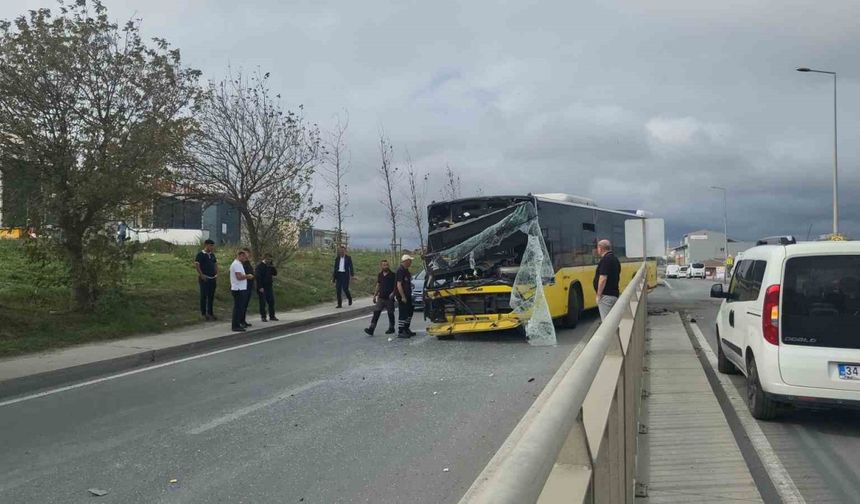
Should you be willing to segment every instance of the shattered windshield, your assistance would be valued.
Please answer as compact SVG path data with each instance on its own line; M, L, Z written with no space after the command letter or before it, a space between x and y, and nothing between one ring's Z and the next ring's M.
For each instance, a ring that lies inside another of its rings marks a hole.
M555 333L543 288L544 284L553 281L554 272L541 230L535 205L530 201L523 201L485 214L449 228L438 228L430 234L430 252L427 257L429 276L449 287L505 283L511 285L510 307L524 322L526 335L531 344L556 344Z

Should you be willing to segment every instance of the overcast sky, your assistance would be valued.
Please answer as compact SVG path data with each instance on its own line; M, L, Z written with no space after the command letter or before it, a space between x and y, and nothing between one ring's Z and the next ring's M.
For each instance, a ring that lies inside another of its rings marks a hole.
M163 37L181 49L185 62L214 80L223 76L227 66L267 70L287 109L303 104L308 119L331 128L336 114L349 110L352 159L348 229L355 245L384 246L390 236L374 175L378 160L378 132L383 127L394 145L396 161L402 165L407 149L417 169L430 172L429 200L438 199L446 162L461 176L465 195L558 192L587 196L610 208L644 208L665 219L670 240L699 228L722 229L722 198L710 185L722 185L729 189L729 235L743 240L787 232L805 238L811 224L813 237L830 231L832 172L832 77L794 71L799 65L839 72L840 209L842 231L860 238L860 198L857 137L860 132L860 88L856 49L860 43L860 3L855 0L695 1L691 0L589 1L451 1L105 0L112 17L123 20L133 15L143 18L144 33ZM50 0L17 0L0 2L0 17L9 19L28 9L56 5ZM318 186L317 198L327 204L327 191ZM324 216L317 225L328 228L332 222ZM404 219L406 236L416 234Z

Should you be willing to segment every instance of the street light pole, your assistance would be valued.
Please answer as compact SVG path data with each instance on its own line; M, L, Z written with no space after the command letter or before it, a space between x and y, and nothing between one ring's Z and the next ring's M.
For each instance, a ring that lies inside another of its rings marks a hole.
M838 232L838 156L837 141L838 137L837 120L837 73L830 71L824 71L801 67L796 70L802 72L820 73L833 76L833 121L834 127L833 150L833 234L837 236Z
M727 192L726 188L718 186L711 186L711 189L722 191L723 194L724 212L724 267L728 269L728 259L729 253L728 246L727 223ZM724 280L728 273L727 270L724 278Z

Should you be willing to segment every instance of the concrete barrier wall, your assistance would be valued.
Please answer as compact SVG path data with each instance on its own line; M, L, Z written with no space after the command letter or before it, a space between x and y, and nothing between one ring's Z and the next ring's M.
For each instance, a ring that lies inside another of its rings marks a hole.
M558 383L534 413L530 411L508 440L463 497L460 504L487 504L634 503L637 441L647 317L646 269L643 265L608 316Z

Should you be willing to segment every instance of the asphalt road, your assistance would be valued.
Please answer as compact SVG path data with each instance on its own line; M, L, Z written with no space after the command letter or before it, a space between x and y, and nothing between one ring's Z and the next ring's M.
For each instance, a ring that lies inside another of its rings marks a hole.
M560 331L558 347L532 347L510 332L440 341L423 335L423 323L414 324L422 335L412 340L388 340L386 336L368 337L361 332L368 319L352 321L269 342L191 360L71 390L0 407L0 503L124 503L453 503L459 500L570 352L578 350L593 330L593 314L575 330ZM87 493L90 488L107 490L108 495L96 498Z
M807 503L813 504L860 502L860 412L847 410L832 410L816 411L796 409L788 409L777 420L766 422L757 422ZM661 286L649 297L649 309L664 307L671 310L684 310L695 319L712 348L716 352L715 322L720 301L709 299L709 289L713 282L689 279L671 279L667 281L672 289ZM744 398L745 384L742 376L731 376L731 381Z

